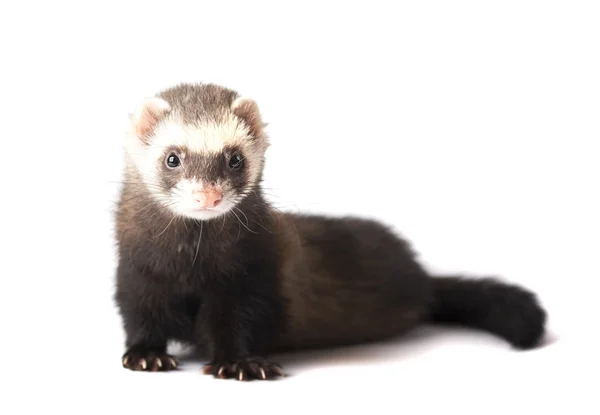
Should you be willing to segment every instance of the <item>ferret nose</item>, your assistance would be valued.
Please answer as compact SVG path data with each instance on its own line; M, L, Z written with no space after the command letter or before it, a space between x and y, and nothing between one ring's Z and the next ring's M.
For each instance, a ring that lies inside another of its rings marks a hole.
M217 206L221 202L222 198L222 192L216 189L206 189L199 191L194 191L193 194L194 199L196 200L201 208L213 208Z

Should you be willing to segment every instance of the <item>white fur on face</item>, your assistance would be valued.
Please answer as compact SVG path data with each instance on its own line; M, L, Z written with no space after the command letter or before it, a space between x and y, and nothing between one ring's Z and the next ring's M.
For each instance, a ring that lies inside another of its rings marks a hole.
M153 145L162 146L174 145L187 147L190 151L202 154L216 154L221 153L225 145L234 145L243 146L249 142L249 132L245 125L232 115L217 123L213 122L199 123L191 125L182 123L178 121L177 116L174 114L167 117L163 122L159 123L154 132Z
M182 179L171 191L169 196L170 200L169 205L173 212L179 215L199 220L208 220L216 218L229 212L236 204L237 196L232 194L228 189L223 189L223 199L216 207L199 210L193 196L194 190L199 190L203 188L202 182L188 179Z

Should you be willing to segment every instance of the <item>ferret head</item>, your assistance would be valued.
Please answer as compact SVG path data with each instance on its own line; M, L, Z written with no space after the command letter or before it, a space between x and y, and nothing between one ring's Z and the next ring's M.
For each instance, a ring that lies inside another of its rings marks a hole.
M264 125L256 102L249 98L241 97L234 91L211 84L191 85L187 84L171 88L141 102L131 117L131 128L127 135L126 152L131 162L129 166L136 169L144 185L152 196L175 214L200 220L209 220L227 213L245 198L261 180L265 152L268 146L267 138L263 130Z

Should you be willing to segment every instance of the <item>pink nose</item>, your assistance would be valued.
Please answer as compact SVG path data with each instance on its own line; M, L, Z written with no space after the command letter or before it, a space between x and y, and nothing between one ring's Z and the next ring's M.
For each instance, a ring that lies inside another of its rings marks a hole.
M222 192L218 190L214 189L207 189L200 191L194 191L193 194L194 199L198 202L198 206L202 208L213 208L217 206L221 202L222 198Z

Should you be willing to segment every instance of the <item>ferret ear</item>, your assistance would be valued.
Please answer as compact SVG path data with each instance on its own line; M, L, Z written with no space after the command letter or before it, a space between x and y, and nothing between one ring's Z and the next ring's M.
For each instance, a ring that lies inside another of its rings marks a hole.
M231 107L235 115L245 121L249 128L252 135L257 138L261 136L266 125L262 120L259 108L257 104L253 99L245 97L238 97L232 103Z
M143 100L137 107L131 117L135 133L144 143L148 144L149 136L158 122L171 110L171 106L165 100L155 97L151 97Z

